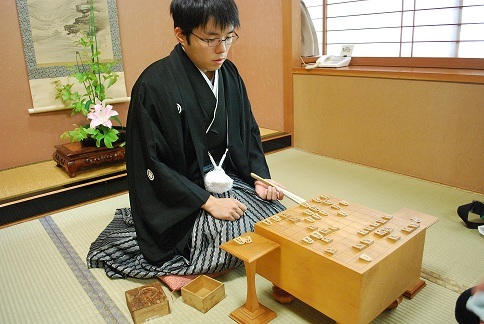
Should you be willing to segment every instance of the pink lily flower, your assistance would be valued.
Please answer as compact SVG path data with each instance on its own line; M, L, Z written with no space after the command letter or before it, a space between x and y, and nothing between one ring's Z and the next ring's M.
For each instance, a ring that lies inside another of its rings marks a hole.
M91 111L87 116L88 119L91 119L90 128L94 128L100 125L103 125L109 128L112 128L112 123L110 119L112 117L118 115L118 112L112 109L113 107L110 105L105 105L105 103L100 101L96 98L96 104Z

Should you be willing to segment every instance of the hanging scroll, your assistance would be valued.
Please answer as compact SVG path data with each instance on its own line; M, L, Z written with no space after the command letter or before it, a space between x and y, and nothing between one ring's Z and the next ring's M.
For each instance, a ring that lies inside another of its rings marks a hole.
M74 87L78 86L81 94L82 86L77 85L77 80L71 77L73 73L72 67L76 65L76 51L82 50L81 46L75 44L76 39L80 38L83 31L87 31L89 20L89 2L80 0L76 1L68 0L16 0L26 63L33 104L33 108L29 109L29 113L36 113L66 109L61 101L55 99L54 81L59 80L64 83L74 83ZM97 32L98 47L101 53L100 59L104 61L115 61L116 65L113 70L119 75L117 82L107 90L107 94L110 98L110 103L130 101L127 96L123 70L117 11L116 0L94 0L95 16Z

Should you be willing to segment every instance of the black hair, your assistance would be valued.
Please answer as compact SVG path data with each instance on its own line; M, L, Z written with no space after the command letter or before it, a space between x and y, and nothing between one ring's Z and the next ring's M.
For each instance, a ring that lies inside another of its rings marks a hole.
M233 0L172 0L170 7L170 13L174 21L174 28L178 27L181 28L184 35L189 36L193 29L205 26L212 17L215 25L215 26L224 29L230 26L237 28L240 26L239 15L237 7Z

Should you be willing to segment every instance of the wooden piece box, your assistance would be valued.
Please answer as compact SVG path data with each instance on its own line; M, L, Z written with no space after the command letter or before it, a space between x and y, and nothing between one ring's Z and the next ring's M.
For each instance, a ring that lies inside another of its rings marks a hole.
M182 287L182 298L185 303L195 308L203 313L205 313L209 310L224 298L225 298L225 291L224 284L214 279L204 275L201 275L188 284Z
M143 323L149 319L152 319L170 314L169 302L159 282L154 282L154 283L145 285L125 292L126 301L133 320L135 324Z

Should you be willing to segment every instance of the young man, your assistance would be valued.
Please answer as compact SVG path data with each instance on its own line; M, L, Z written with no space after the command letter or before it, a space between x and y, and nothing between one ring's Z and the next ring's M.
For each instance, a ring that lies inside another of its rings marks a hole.
M279 200L284 197L276 188L251 179L251 173L270 179L270 174L262 148L258 126L252 113L245 86L234 64L227 59L228 52L239 37L235 30L239 25L238 10L233 0L173 0L170 9L174 22L174 32L178 43L169 56L150 65L141 75L133 88L127 124L127 169L131 210L120 211L128 221L132 218L136 232L136 239L143 257L136 266L112 266L112 271L132 276L147 276L146 269L157 275L207 273L216 272L237 266L242 262L219 249L219 245L248 231L252 231L254 223L283 210ZM109 234L105 230L94 244L88 257L92 266L100 266L94 261L103 260L112 264L123 261L109 259L100 241L105 241ZM109 254L116 255L110 241Z

